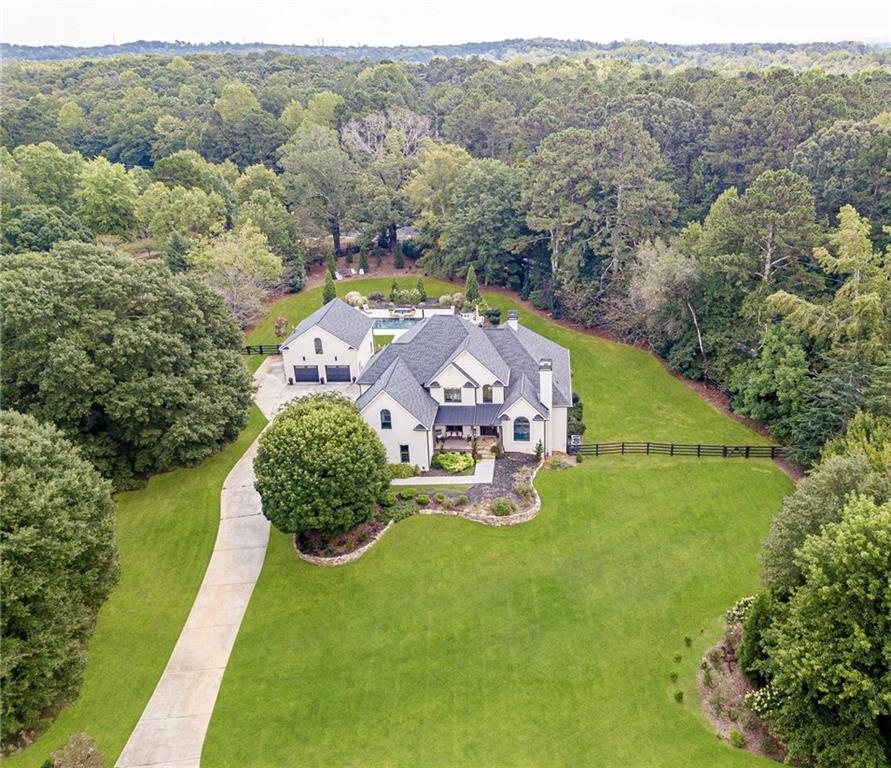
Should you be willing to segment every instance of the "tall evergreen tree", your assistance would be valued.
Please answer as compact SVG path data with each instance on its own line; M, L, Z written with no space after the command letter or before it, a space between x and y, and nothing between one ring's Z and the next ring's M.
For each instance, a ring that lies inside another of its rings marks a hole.
M477 277L473 264L468 269L466 276L464 292L466 300L475 304L479 302L481 298Z
M325 305L336 298L336 290L334 280L330 272L326 272L323 290L322 301L322 305Z
M176 273L185 271L188 267L186 256L190 248L190 242L178 232L174 231L168 239L165 249L164 259L171 272Z

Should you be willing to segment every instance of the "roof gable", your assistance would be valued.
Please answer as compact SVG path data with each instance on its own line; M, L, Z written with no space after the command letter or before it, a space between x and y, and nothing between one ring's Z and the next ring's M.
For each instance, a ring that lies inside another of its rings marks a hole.
M280 346L285 347L295 340L316 327L320 328L353 347L358 348L367 334L373 327L373 320L362 312L349 305L339 298L335 298L313 313L302 320L284 342Z

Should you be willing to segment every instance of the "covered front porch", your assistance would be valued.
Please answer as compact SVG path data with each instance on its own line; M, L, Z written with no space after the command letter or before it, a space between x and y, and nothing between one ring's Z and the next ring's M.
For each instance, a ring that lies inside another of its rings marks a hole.
M500 439L500 421L498 415L499 405L486 404L473 406L440 406L433 429L434 449L440 451L470 452L475 448L481 456L489 456Z

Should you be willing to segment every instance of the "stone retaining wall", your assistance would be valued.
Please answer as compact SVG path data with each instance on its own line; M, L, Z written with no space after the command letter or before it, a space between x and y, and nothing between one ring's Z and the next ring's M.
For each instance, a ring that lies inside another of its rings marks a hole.
M431 508L418 510L420 514L460 517L482 524L498 527L511 526L528 522L538 515L541 507L541 500L537 491L534 487L534 480L539 470L543 465L539 464L534 470L529 480L536 498L530 508L505 516L497 516L493 514L482 514L468 511L436 509Z
M541 507L541 499L534 487L534 480L539 470L544 465L539 464L534 470L529 480L535 494L535 499L528 509L506 516L500 516L457 510L434 509L430 508L419 510L419 514L459 517L478 523L497 527L512 526L528 522L537 516ZM325 567L332 567L354 562L380 540L383 536L394 524L392 519L376 537L361 547L349 553L334 557L311 556L303 553L298 549L295 536L293 543L294 549L300 559L312 564Z
M394 523L391 519L378 535L365 544L353 551L336 557L313 556L301 552L297 546L296 536L293 541L293 546L295 551L299 558L309 563L320 566L329 567L337 566L347 564L356 560L360 557L382 538L385 533L391 528Z

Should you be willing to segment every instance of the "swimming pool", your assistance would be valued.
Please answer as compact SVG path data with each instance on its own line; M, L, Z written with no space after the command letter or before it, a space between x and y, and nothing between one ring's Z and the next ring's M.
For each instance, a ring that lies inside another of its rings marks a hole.
M377 330L404 330L412 327L424 318L410 318L387 317L374 319L373 328Z

